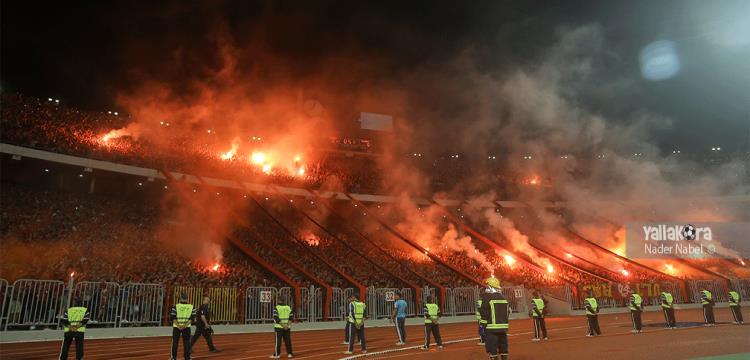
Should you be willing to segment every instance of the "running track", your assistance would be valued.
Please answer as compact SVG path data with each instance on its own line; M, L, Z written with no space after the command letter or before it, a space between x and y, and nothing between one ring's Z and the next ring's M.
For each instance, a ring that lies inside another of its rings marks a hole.
M674 330L662 330L663 318L660 313L644 313L644 333L631 335L629 314L601 315L600 320L603 336L595 338L586 338L586 320L582 317L548 318L547 325L551 341L535 343L531 341L533 331L530 319L511 321L510 350L513 359L602 359L606 360L629 359L653 359L666 360L725 354L746 353L750 360L750 325L741 326L731 325L731 316L728 309L717 309L716 316L720 324L716 327L688 326ZM433 349L427 352L415 348L424 342L422 326L408 327L409 340L406 346L395 346L395 332L393 328L369 328L367 332L369 358L475 360L487 358L482 347L476 345L476 324L441 324L441 329L444 341L471 339L467 341L448 344L444 350ZM170 338L166 337L86 340L86 359L152 359L165 360L169 358ZM261 334L237 334L217 335L214 342L223 352L214 354L207 352L205 342L201 339L196 345L192 359L237 360L269 358L274 342L273 332ZM345 346L341 344L343 330L318 330L293 332L294 351L297 359L342 359ZM57 359L61 341L0 344L0 359ZM702 321L701 310L677 310L678 326Z

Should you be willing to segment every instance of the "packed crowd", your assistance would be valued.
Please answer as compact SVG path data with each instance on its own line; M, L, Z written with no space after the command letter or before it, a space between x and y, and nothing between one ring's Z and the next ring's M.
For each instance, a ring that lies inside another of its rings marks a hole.
M273 286L282 284L279 280L264 274L242 254L230 247L224 247L221 266L215 269L162 244L157 231L158 210L149 204L104 197L30 189L4 183L2 187L2 202L0 206L0 238L3 244L2 260L0 264L0 277L10 281L20 278L66 280L72 275L79 281L107 281L121 283L152 283L193 286L226 286L243 287L264 285Z
M208 133L199 133L189 136L168 132L168 123L164 125L165 133L157 145L142 138L137 139L129 136L112 138L104 142L102 136L114 129L121 129L134 120L114 112L85 111L64 106L56 102L10 93L2 93L2 107L0 115L0 138L5 142L54 152L158 169L165 169L193 174L227 178L239 178L261 182L271 179L276 184L315 187L332 182L339 184L351 192L375 191L379 184L377 172L373 171L372 160L346 157L342 154L328 153L304 163L304 174L290 173L282 169L266 171L259 167L236 159L222 160L219 155L225 151L226 144L220 143Z

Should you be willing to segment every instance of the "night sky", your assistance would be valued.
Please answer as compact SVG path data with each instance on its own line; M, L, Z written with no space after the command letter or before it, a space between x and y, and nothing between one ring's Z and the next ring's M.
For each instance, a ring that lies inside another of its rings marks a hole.
M739 153L750 149L750 41L726 47L710 42L710 29L727 26L724 31L741 39L750 36L740 22L750 23L750 1L603 1L271 1L267 2L251 1L105 1L53 2L31 1L2 1L2 50L1 83L3 91L13 91L45 98L49 96L62 99L64 103L89 109L112 108L118 93L136 88L138 79L147 77L178 84L184 79L201 77L203 69L218 66L211 35L218 29L229 34L246 53L259 52L267 54L239 65L270 69L267 77L306 78L318 72L325 60L338 57L369 64L358 77L395 78L448 61L470 48L478 68L490 72L534 66L555 42L560 30L594 24L602 28L611 62L603 65L612 76L634 78L638 89L614 101L584 91L576 95L587 107L607 113L640 108L674 120L671 128L654 134L662 148L720 145ZM640 77L638 52L651 42L664 39L676 42L683 68L677 76L663 81L649 81ZM174 60L176 52L180 54L179 64ZM472 89L454 89L465 94ZM362 109L345 109L353 113Z

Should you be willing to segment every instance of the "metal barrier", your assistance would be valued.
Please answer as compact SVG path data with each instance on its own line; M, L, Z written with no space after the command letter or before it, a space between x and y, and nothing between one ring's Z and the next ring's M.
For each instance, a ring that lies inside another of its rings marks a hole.
M423 312L424 304L430 301L431 298L433 297L437 298L437 292L435 288L431 288L426 286L422 289L421 300L419 309L416 309L416 315L423 315Z
M572 296L572 292L571 288L569 284L565 284L564 286L552 287L540 288L539 292L546 297L549 297L564 301L571 304Z
M529 310L529 304L530 300L528 296L524 287L520 286L515 286L511 287L502 287L502 293L507 299L510 305L512 312L517 313L527 313Z
M203 287L176 286L175 286L173 288L172 305L178 303L182 294L186 294L188 298L188 303L192 304L196 307L199 307L201 305L204 291Z
M378 319L389 318L391 314L395 300L395 293L401 290L400 289L394 288L368 288L368 298L367 300L369 317L372 319Z
M707 290L711 292L713 296L713 300L716 302L726 302L728 296L726 288L723 282L718 280L690 280L689 282L690 300L695 303L701 303L701 290Z
M446 302L446 314L451 315L464 315L475 314L476 308L476 302L479 298L479 291L477 287L466 287L462 288L447 289L451 291Z
M61 281L20 279L14 282L8 301L8 317L5 326L6 331L9 327L18 326L53 326L57 328L66 298L66 293L65 284Z
M6 303L9 287L7 280L4 279L0 279L0 329L5 329L5 324L7 320L7 314Z
M90 325L95 325L116 326L118 321L120 294L121 289L119 284L111 282L80 282L75 285L71 299L80 299L82 303L90 312Z
M277 289L272 287L251 287L246 290L246 306L245 323L264 323L273 321L273 310L279 298L287 304L291 305L289 288ZM281 292L286 289L285 294Z
M743 301L750 300L750 279L732 279L731 282L731 286L733 290L739 293L741 298Z
M332 288L332 292L331 301L329 312L329 318L333 320L342 320L345 318L347 309L348 299L354 292L354 288L348 288L344 289L338 288Z
M323 320L323 295L322 288L318 288L311 286L308 288L300 288L300 303L298 307L298 319L303 319L311 322Z
M416 316L416 305L415 301L416 301L412 288L401 288L402 299L406 300L407 305L406 314L408 316Z
M206 289L210 300L211 318L211 323L218 323L237 322L238 310L237 305L237 288L231 287L214 287Z
M121 326L158 326L162 320L162 314L164 303L164 287L160 284L140 284L128 283L122 286L120 301L120 314L121 318L120 323Z

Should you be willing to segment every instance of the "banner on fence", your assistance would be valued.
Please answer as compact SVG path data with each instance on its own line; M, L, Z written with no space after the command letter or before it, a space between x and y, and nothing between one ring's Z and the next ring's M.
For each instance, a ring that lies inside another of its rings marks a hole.
M213 323L228 322L236 322L238 313L237 310L237 289L233 287L215 287L208 289L207 294L210 300L211 320Z

